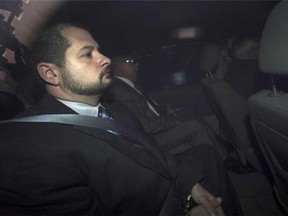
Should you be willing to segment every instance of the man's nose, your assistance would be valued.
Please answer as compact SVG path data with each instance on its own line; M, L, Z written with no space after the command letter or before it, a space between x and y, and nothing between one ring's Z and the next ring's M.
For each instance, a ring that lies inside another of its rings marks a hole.
M98 60L98 63L102 66L106 65L106 66L111 64L111 62L110 58L106 57L105 55L101 54Z

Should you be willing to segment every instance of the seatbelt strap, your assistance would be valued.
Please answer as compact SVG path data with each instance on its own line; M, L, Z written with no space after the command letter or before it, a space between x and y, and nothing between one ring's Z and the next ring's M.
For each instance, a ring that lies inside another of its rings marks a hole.
M125 133L126 130L135 131L131 128L123 127L123 125L120 125L115 121L102 118L75 114L47 114L43 115L37 115L18 118L1 121L0 120L0 124L18 122L23 123L27 122L27 123L31 122L36 123L57 123L71 125L76 125L85 127L89 127L108 130L114 131L121 132Z

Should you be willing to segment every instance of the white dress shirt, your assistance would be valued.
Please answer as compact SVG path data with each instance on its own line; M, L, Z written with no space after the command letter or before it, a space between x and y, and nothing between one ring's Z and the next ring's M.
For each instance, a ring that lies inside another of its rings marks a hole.
M77 102L69 101L61 99L57 99L57 100L73 110L77 113L81 115L86 115L96 117L98 117L99 108L100 106L104 108L105 109L99 102L96 106L92 106L87 104ZM115 135L118 135L118 132L110 130L106 130L109 132Z
M56 99L73 110L77 113L81 115L85 115L97 117L98 115L99 110L99 106L101 106L103 107L99 102L96 106L92 106L87 104L71 101L69 101L61 99Z

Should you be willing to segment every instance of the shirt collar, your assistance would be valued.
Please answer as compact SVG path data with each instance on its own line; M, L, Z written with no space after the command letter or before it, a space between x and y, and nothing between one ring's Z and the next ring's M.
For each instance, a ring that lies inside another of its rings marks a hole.
M61 99L56 99L60 102L67 106L73 110L77 113L81 115L98 116L99 107L101 106L103 107L99 102L96 106L92 106L87 104L71 101L69 101Z

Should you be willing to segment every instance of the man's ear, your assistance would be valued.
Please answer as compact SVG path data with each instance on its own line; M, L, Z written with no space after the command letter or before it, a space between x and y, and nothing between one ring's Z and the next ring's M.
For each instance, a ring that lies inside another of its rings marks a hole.
M43 80L47 83L55 86L59 84L60 72L60 70L58 66L54 64L51 63L41 62L37 65L37 69L38 73Z

